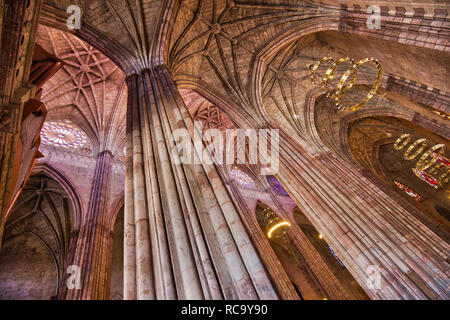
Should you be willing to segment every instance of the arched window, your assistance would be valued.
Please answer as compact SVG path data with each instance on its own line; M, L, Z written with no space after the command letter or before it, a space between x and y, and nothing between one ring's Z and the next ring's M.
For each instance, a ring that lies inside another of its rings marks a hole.
M245 188L252 189L256 188L255 187L255 183L253 179L247 174L241 170L235 167L231 171L231 177L241 186Z
M423 196L422 198L418 193L415 192L410 188L405 185L400 183L401 182L395 181L394 180L395 185L400 189L406 193L408 195L415 200L419 202L423 200Z
M272 176L269 176L268 175L267 180L275 192L283 196L289 196L289 195L286 190L285 190L281 184L276 178Z

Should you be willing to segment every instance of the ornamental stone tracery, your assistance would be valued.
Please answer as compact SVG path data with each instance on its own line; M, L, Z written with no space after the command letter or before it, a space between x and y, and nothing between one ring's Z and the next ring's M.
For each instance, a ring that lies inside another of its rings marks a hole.
M58 31L47 28L45 30L48 34L48 36L52 42L53 50L58 57L65 62L64 71L69 78L55 86L46 88L43 97L47 104L61 96L66 94L72 91L72 103L76 105L82 102L83 98L87 100L91 99L92 95L91 91L95 92L95 85L107 80L118 68L117 66L111 66L111 61L97 50L77 38ZM61 41L66 43L60 44Z
M86 145L88 141L87 135L80 129L76 126L70 122L46 122L43 127L41 133L41 137L43 144L50 146L71 149L79 149Z
M215 128L219 128L222 124L219 114L219 109L216 107L212 106L208 106L208 107L198 112L196 116L196 120L200 120L206 124L205 129Z

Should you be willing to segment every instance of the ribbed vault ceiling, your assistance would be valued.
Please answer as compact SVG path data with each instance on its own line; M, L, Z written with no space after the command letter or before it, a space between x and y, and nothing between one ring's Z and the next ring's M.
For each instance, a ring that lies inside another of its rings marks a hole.
M44 49L60 58L65 64L63 68L44 85L42 99L49 111L47 121L58 120L69 120L73 122L87 133L95 149L120 151L123 147L125 136L125 119L127 91L124 74L115 64L96 49L70 34L51 28L40 26L38 32L38 42Z
M262 49L281 34L302 23L308 28L308 21L316 21L319 17L331 25L339 19L339 12L329 6L318 9L311 2L287 1L275 4L271 1L248 1L244 4L240 2L206 0L183 1L179 9L170 39L167 60L173 76L180 83L189 82L205 88L228 100L237 108L241 108L252 118L261 120L261 112L265 112L269 119L300 140L310 140L307 103L310 96L317 87L311 83L310 72L307 66L326 56L337 58L350 56L356 60L375 57L383 64L384 82L390 76L412 80L420 85L425 84L430 88L438 89L445 94L448 90L445 78L450 64L450 54L444 51L428 49L396 42L333 31L328 31L313 33L288 42L276 52L271 52L265 59L260 79L256 68ZM374 83L376 73L365 66L361 67L357 83L364 84ZM358 102L366 94L362 91L347 94L348 101ZM386 109L390 102L378 95L367 107L382 104ZM330 107L334 105L333 100L328 99ZM437 72L427 72L431 68Z
M434 50L388 41L331 31L314 33L296 38L270 53L264 62L260 79L255 79L255 59L268 44L282 34L300 25L300 30L310 27L310 22L321 21L312 30L324 25L331 29L337 29L340 16L339 8L341 4L368 6L370 1L350 1L246 0L185 0L173 2L173 8L177 12L167 36L164 63L168 66L173 77L179 83L189 82L213 92L262 126L264 121L261 112L299 140L309 140L306 100L315 87L308 78L310 74L306 66L326 55L331 55L336 58L347 56L357 59L372 56L379 59L383 66L385 74L416 81L419 85L424 82L428 87L447 92L445 75L450 63L450 54L444 51ZM109 55L124 68L126 73L136 72L151 65L150 59L154 58L152 50L159 21L163 1L129 0L56 1L46 0L42 22L48 24L50 14L60 17L69 4L78 4L83 12L83 29L77 32L97 42L96 48ZM101 72L90 68L82 80L80 74L75 73L74 85L83 87L89 77L95 80ZM428 1L414 1L403 4L409 11L411 6L432 10L445 7L439 4L430 5ZM101 122L95 115L85 115L94 135ZM393 1L383 1L376 5L392 7ZM87 70L80 62L78 68ZM362 83L368 82L367 78L362 77ZM431 68L440 71L426 72ZM88 48L95 55L95 49ZM317 4L327 4L319 8Z

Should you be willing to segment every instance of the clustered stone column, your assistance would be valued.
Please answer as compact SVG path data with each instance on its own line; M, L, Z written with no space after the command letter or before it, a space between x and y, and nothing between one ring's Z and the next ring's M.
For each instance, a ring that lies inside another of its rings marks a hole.
M446 243L367 179L349 165L330 154L326 154L315 158L308 156L307 152L301 152L301 147L295 145L288 137L284 136L280 152L281 157L279 179L297 203L299 207L341 258L345 265L371 298L376 299L448 299L448 271L449 247ZM377 288L377 275L373 273L377 268L380 272L381 287Z
M109 191L111 180L112 167L114 158L111 152L107 150L98 154L92 185L88 207L86 215L82 219L80 229L73 232L68 256L66 266L74 266L79 268L79 272L80 288L73 287L67 288L67 280L71 275L66 273L62 283L62 289L58 299L64 299L77 300L81 299L86 300L101 300L109 298L109 291L111 243L111 225L110 211L108 207L109 203Z
M171 135L175 129L186 129L193 136L193 122L180 96L165 67L160 67L156 71L144 70L141 74L128 77L129 101L127 137L128 135L125 210L125 299L277 299L278 297L227 191L214 166L195 164L177 164L172 153L175 143Z

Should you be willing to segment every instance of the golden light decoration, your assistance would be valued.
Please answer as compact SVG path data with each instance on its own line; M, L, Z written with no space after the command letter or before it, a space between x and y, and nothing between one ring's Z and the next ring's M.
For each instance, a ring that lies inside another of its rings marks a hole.
M429 149L428 151L423 154L416 164L416 168L420 170L424 171L432 166L437 162L438 162L439 156L443 156L445 149L446 146L443 144L437 144ZM427 157L428 158L431 157L431 161L426 161ZM440 151L439 153L435 152L439 150Z
M438 178L442 185L446 185L449 181L450 179L449 175L450 169L450 159L447 158L441 155L433 153L432 156L434 157L432 158L436 160L436 165L429 170L429 173L433 175L438 175L441 168L445 168L446 169Z
M274 238L280 238L285 235L291 224L280 217L273 211L270 208L266 207L263 211L264 213L266 229L267 235L269 239Z
M450 120L450 114L446 113L442 111L436 110L432 110L432 112L436 114L442 118L448 120Z
M445 144L436 144L428 149L419 159L416 164L412 169L413 173L420 179L437 190L438 190L449 182L450 161L444 156L445 148ZM403 156L405 160L414 160L428 147L426 138L421 138L410 144ZM411 134L403 134L394 142L394 149L399 151L404 149L411 141ZM439 175L439 171L442 167L446 170ZM429 173L425 171L429 169Z
M288 222L286 221L282 221L277 223L271 227L270 228L267 235L268 235L269 240L271 238L273 233L278 229L287 226L285 227L289 227L292 225Z
M427 146L426 141L426 139L422 138L417 140L408 147L404 154L404 159L407 160L411 160L415 159L418 155L422 153ZM414 152L411 156L412 151L418 146L421 146Z
M394 145L394 149L399 151L400 150L401 150L408 145L411 139L410 136L410 134L403 134L395 141Z
M322 87L327 97L334 99L339 110L344 111L353 111L358 109L371 100L376 93L383 77L383 70L381 65L376 58L366 58L355 62L354 60L348 57L339 59L336 61L331 57L324 57L315 64L309 66L311 73L311 78L314 84ZM366 96L359 102L353 105L344 106L342 103L342 96L352 88L356 81L359 67L367 63L373 64L376 68L377 75L374 83ZM337 67L344 63L349 63L351 66L341 77L335 88L327 89L331 86L332 88L331 82L336 75ZM318 75L318 68L324 63L328 63L330 66L323 75Z
M450 114L440 110L438 110L432 107L423 105L421 106L428 110L440 117L446 120L450 120Z

